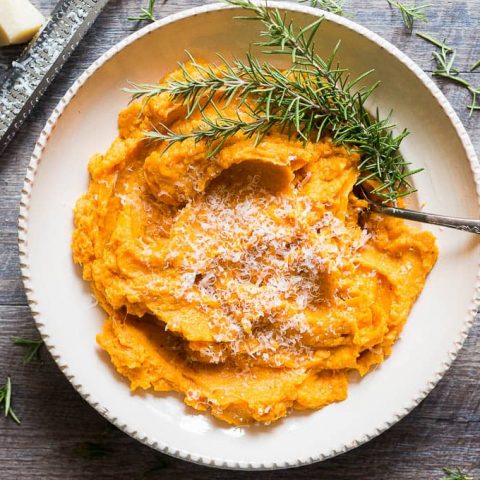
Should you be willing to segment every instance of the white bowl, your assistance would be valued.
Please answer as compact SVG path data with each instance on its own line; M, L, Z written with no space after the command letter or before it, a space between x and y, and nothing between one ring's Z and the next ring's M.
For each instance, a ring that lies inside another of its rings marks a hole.
M440 250L440 256L390 358L362 380L351 384L348 399L319 411L293 415L269 427L232 428L187 408L175 395L131 394L127 383L114 371L106 355L98 349L95 340L105 316L94 301L71 257L72 206L88 186L87 163L92 153L105 151L116 135L116 117L129 98L120 90L128 80L152 82L174 68L177 62L186 59L185 48L197 57L212 60L216 51L231 56L243 56L250 42L258 37L257 23L233 20L238 11L216 4L181 12L159 21L128 37L101 57L76 81L54 111L38 141L27 173L21 203L19 226L20 259L27 296L38 327L54 359L79 393L105 417L134 438L160 451L186 460L219 467L245 469L269 469L297 466L323 460L353 448L376 436L402 418L424 398L446 371L460 348L474 317L477 302L479 242L472 234L434 228ZM340 38L342 43L338 58L354 75L375 67L373 78L383 82L371 101L384 114L394 109L394 120L400 128L406 127L413 133L403 142L402 153L416 167L425 167L425 172L415 176L418 204L433 212L468 217L479 217L477 189L479 169L473 148L463 127L448 102L428 77L411 60L390 44L366 29L344 18L325 13L326 18L319 32L318 51L327 54ZM309 22L321 13L317 10L296 4L271 2L273 6L287 10L298 24Z

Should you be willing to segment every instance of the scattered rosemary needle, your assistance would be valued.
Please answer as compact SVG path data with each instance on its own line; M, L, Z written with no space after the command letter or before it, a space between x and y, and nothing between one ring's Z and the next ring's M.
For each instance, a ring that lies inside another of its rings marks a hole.
M311 7L317 8L339 15L343 15L343 0L299 0L303 3L310 3Z
M421 32L417 32L416 35L421 38L434 45L441 49L444 49L449 52L452 52L453 50L452 48L447 46L445 43L440 41L428 34Z
M407 4L392 0L387 0L390 5L397 8L400 12L402 16L403 21L407 29L411 32L413 29L416 20L423 21L421 22L427 23L428 21L425 14L425 10L432 5L426 4L417 6L413 4Z
M372 180L378 183L374 192L388 202L413 192L407 178L417 171L408 171L408 166L399 153L400 144L407 134L406 129L396 136L389 118L372 117L367 111L365 103L377 86L361 87L360 83L372 72L367 72L355 79L350 79L347 71L339 67L335 60L338 45L327 60L315 53L314 37L323 20L319 18L299 31L278 9L271 9L266 5L257 5L248 0L227 0L227 3L244 8L254 15L236 18L258 21L264 26L260 36L266 40L256 43L266 54L288 56L291 62L291 67L283 71L248 54L246 62L238 59L230 63L220 56L223 65L215 68L198 63L191 56L189 65L180 65L181 77L162 85L132 84L127 90L135 100L145 96L147 101L154 96L166 92L175 100L183 103L187 108L187 116L198 110L203 116L203 126L189 133L175 132L164 128L145 133L147 138L166 142L167 146L190 139L207 142L210 156L214 156L229 138L240 132L258 144L272 128L277 128L304 141L320 139L324 133L329 133L335 143L357 151L361 154L359 183ZM217 106L217 97L228 104L236 96L249 113L239 118L226 118ZM204 110L207 105L213 106L219 117L214 119L207 117Z
M474 478L470 476L465 474L458 468L454 470L449 469L444 467L443 471L445 475L442 479L443 480L474 480Z
M155 4L157 0L148 0L148 4L147 8L141 8L141 13L136 17L128 17L128 20L133 21L148 21L152 22L156 21L154 10Z
M472 72L479 68L480 68L480 60L479 60L471 67L470 71Z
M30 363L33 359L39 360L40 358L41 348L44 344L43 340L34 340L26 339L18 337L13 337L12 342L16 345L21 346L26 348L26 352L23 359L23 363L26 364Z
M480 105L477 101L480 97L480 87L475 88L469 81L461 76L460 71L454 64L456 54L456 50L450 46L446 45L445 41L440 41L429 35L424 33L417 33L418 36L439 48L439 51L432 52L433 57L436 63L436 69L432 72L433 75L450 81L468 90L471 95L471 103L467 106L471 116L474 111L480 110Z
M5 417L9 417L13 419L17 424L21 423L14 411L11 404L12 396L12 385L10 377L8 377L4 386L0 387L0 406L4 411Z

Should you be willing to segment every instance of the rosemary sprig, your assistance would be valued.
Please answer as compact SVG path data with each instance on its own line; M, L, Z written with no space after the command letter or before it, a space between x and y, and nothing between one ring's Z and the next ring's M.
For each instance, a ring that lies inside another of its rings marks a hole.
M5 417L9 417L13 419L17 424L21 423L19 419L15 413L11 405L12 393L12 385L10 377L7 377L6 383L0 389L0 406L4 411Z
M442 47L439 52L434 51L432 55L436 62L436 68L433 72L433 75L447 79L453 82L463 86L468 87L469 83L465 80L459 76L460 70L454 66L455 56L456 58L456 52L454 49L446 47Z
M443 472L446 475L441 479L444 480L474 480L474 478L470 476L465 474L458 468L454 470L449 469L444 467Z
M407 4L392 0L387 0L390 5L397 8L400 12L402 16L403 21L407 29L411 32L413 29L416 20L423 21L421 22L427 23L428 21L425 14L425 9L431 6L427 4L421 5L416 6L415 4Z
M339 15L343 15L343 0L299 0L303 3L310 3L311 7L317 8Z
M43 340L34 340L26 339L18 337L13 337L12 341L15 345L25 347L26 351L23 359L23 363L26 364L30 363L33 359L39 360L40 358L41 348L44 344Z
M258 143L274 127L305 140L310 139L317 140L328 131L336 143L358 151L361 155L359 184L372 179L378 185L374 192L386 201L392 201L411 192L408 177L413 174L399 152L400 143L407 134L406 130L395 136L390 118L371 117L366 108L366 102L378 84L363 88L359 85L371 71L351 80L346 70L339 68L335 56L338 46L326 60L315 53L314 37L323 19L319 19L298 31L277 9L254 4L249 0L226 0L231 4L248 9L253 15L239 18L259 21L264 26L261 35L265 40L257 43L268 54L289 56L292 66L286 71L282 71L249 55L246 62L238 60L229 63L222 58L223 66L213 68L197 63L192 57L190 66L181 65L181 79L168 81L164 86L131 84L129 91L135 100L145 95L146 101L153 96L166 92L174 99L186 105L188 116L197 109L203 116L203 128L188 133L174 132L165 128L146 133L147 138L166 141L167 147L190 138L196 141L206 141L212 156L234 135L241 132ZM247 113L236 118L226 118L217 103L219 99L227 104L235 97L246 107ZM219 118L209 118L204 111L208 104L215 109Z
M466 107L470 110L470 117L473 112L480 109L480 105L477 101L480 97L480 87L475 87L466 79L460 75L460 70L454 65L456 54L456 50L450 46L446 45L445 41L442 42L427 34L421 33L417 33L418 36L439 48L439 51L434 51L432 55L436 63L436 68L433 73L433 75L450 81L468 90L471 95L471 103Z
M128 20L133 21L148 21L152 22L156 21L154 10L155 4L157 0L149 0L147 8L141 8L141 12L138 16L134 17L128 17Z

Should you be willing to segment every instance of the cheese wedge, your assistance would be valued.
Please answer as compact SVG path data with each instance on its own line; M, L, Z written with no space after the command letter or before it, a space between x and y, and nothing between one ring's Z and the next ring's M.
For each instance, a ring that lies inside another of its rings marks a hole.
M43 24L45 20L44 16L27 0L0 0L0 46L24 43L30 40L40 28Z

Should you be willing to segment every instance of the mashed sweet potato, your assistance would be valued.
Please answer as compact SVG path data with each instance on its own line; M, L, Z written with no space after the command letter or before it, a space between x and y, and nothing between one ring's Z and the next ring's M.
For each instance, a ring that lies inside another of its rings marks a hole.
M347 397L347 373L353 369L365 375L373 365L381 363L389 354L438 255L433 235L409 228L401 220L373 215L358 222L364 204L351 192L358 176L358 154L333 145L329 138L304 144L274 130L257 146L242 135L233 136L215 156L208 159L206 145L188 140L166 150L163 143L145 140L143 131L166 126L175 131L187 132L202 125L199 114L186 119L184 107L163 94L153 98L145 107L135 102L119 114L119 135L105 155L95 154L89 163L90 187L75 207L74 260L83 267L83 275L109 317L96 341L107 351L116 369L129 380L132 388L182 392L186 404L233 424L270 423L288 414L291 410L318 409ZM243 109L232 102L222 114L234 116Z

